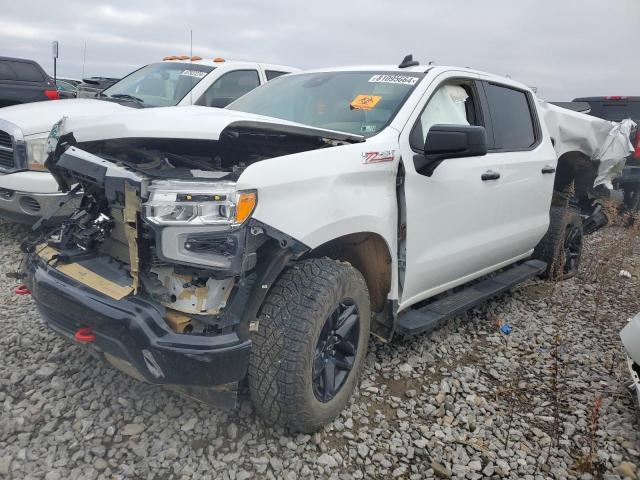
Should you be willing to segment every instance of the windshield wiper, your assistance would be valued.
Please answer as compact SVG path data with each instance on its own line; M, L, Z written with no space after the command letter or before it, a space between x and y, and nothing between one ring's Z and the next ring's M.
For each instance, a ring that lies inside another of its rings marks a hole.
M138 97L129 94L125 94L119 93L120 94L116 94L110 95L110 98L114 98L129 99L137 102L143 104L146 102Z

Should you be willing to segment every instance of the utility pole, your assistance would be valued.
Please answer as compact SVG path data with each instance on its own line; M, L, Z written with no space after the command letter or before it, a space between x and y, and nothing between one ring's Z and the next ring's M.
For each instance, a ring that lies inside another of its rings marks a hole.
M52 44L52 53L54 64L54 84L56 83L57 77L57 60L59 53L59 42L57 41L53 41Z
M84 79L85 73L86 54L86 41L84 41L83 59L82 70L82 74L81 79Z

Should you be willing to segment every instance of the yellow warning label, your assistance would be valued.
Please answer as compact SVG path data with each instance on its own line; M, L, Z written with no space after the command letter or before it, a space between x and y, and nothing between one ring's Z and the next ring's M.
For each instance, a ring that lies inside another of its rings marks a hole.
M361 94L356 96L354 100L351 102L350 107L353 109L369 110L373 109L376 105L381 99L381 96Z

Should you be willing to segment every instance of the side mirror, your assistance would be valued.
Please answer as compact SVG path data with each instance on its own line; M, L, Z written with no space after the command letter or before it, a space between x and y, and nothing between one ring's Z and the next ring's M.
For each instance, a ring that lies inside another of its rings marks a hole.
M487 144L485 127L480 126L458 125L447 125L439 124L431 127L428 133L425 141L424 152L425 156L429 163L438 162L450 158L455 158L475 156L481 156L487 154Z

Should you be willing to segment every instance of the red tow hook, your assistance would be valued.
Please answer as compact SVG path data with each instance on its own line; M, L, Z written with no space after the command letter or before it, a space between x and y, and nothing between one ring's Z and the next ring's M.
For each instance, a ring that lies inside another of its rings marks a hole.
M96 337L92 331L91 327L82 327L75 332L74 336L75 340L81 343L89 343L95 341Z
M29 295L32 293L30 289L25 284L21 284L21 285L15 287L14 289L14 293L18 295Z

